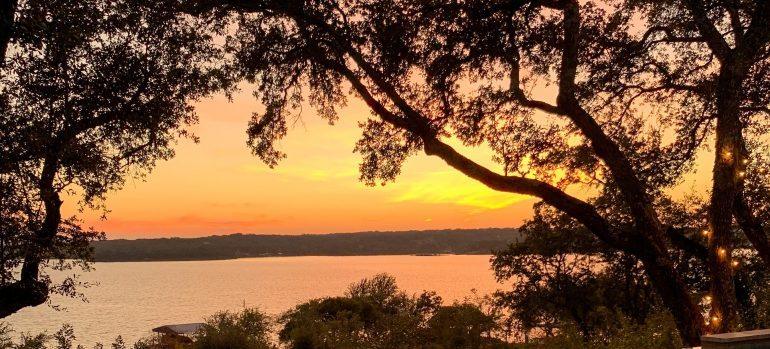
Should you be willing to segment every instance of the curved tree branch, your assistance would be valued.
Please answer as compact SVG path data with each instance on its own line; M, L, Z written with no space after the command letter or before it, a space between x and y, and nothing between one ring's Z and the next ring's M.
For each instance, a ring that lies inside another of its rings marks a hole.
M758 1L757 7L752 16L751 21L739 46L738 50L747 58L752 58L762 51L762 48L770 42L770 1L762 0L764 1Z
M595 234L602 241L615 248L621 249L628 248L628 244L614 233L604 218L600 216L593 206L581 200L567 194L560 189L539 180L515 176L506 176L498 174L465 157L450 146L436 138L433 132L425 132L425 127L420 127L405 120L389 110L373 96L369 90L352 70L345 66L327 61L333 68L341 73L353 86L356 91L373 111L385 121L395 126L406 130L422 138L425 154L436 156L444 160L449 165L468 176L495 190L535 196L541 198L545 202L566 213L580 222ZM422 125L429 121L414 111L414 117L419 117Z
M767 236L760 221L755 218L741 190L739 190L734 201L734 211L735 217L741 228L748 239L756 249L758 254L765 264L770 265L770 244Z
M575 95L574 87L577 72L579 52L578 48L580 28L581 28L579 6L576 0L569 0L564 7L563 32L564 42L562 50L561 68L559 76L559 93L557 99L557 106L581 131L586 138L590 140L597 156L604 161L618 185L633 214L634 219L640 231L646 232L660 253L665 253L665 238L664 230L653 207L643 184L633 169L629 160L614 141L605 133L596 121L580 104Z
M722 35L708 17L707 12L702 0L686 0L685 2L701 35L705 40L707 44L712 51L721 61L726 59L732 50L727 42Z
M679 228L669 227L667 230L667 234L672 244L686 253L695 257L702 262L706 264L708 257L708 251L706 247L692 239L688 237L684 233L684 229Z

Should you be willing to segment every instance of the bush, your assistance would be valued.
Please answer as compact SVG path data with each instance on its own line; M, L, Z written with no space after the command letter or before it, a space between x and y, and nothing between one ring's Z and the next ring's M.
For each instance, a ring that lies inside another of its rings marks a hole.
M441 306L441 298L428 291L416 296L410 296L398 289L392 276L381 274L351 285L345 296L312 300L296 307L282 316L279 320L283 327L279 334L280 341L292 349L346 349L350 348L375 349L419 348L432 349L466 348L470 349L500 347L501 341L493 339L491 334L499 329L495 316L485 314L479 305L468 303L459 303L449 306Z
M476 298L444 306L440 297L430 291L417 295L408 295L398 288L394 278L384 274L352 284L343 296L317 299L298 305L278 318L276 323L282 326L277 334L281 345L290 349L555 349L636 349L640 348L671 349L682 347L672 317L664 312L654 312L641 321L605 307L608 318L618 319L610 326L603 326L588 336L578 323L568 318L556 319L552 332L540 332L541 337L525 343L509 343L499 339L511 333L500 324L506 319L490 297ZM191 343L181 346L192 349L275 349L279 347L274 342L273 319L255 309L246 309L240 312L220 312L210 317ZM66 324L52 336L24 334L18 344L11 342L9 326L0 324L0 349L46 349L48 342L54 341L57 349L71 349L75 338L73 328ZM132 349L149 349L170 348L168 344L159 343L157 336L135 342ZM128 347L118 336L109 349L124 349ZM100 343L94 348L105 348ZM762 305L770 296L765 295Z
M449 306L444 306L439 308L428 321L426 329L432 346L438 348L480 348L491 343L491 334L498 326L493 316L484 313L478 306L468 303L462 303Z
M283 315L279 320L283 327L279 334L279 340L293 349L358 348L417 348L422 341L422 335L419 331L420 327L425 321L425 315L440 304L440 297L427 293L417 297L410 297L398 289L392 276L381 274L370 279L366 279L350 286L345 296L312 300L297 306Z
M235 313L225 311L216 314L207 320L206 324L197 336L193 344L193 348L200 349L266 349L275 348L271 345L269 335L271 328L271 319L256 309L246 309L241 312Z

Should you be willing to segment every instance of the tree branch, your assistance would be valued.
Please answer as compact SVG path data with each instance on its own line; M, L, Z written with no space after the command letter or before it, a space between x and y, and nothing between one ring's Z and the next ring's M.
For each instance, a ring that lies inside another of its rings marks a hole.
M613 233L608 224L596 211L592 205L569 195L557 188L547 183L535 179L513 176L506 176L498 174L472 161L435 137L433 132L425 132L423 127L414 127L415 123L407 122L401 117L390 111L372 95L360 79L347 67L337 63L327 62L344 76L371 109L385 121L399 128L404 129L418 136L422 139L426 154L440 157L449 165L471 178L476 180L491 188L499 191L536 196L548 204L566 213L580 222L595 234L602 241L615 248L628 248L627 244ZM418 124L428 123L427 118L422 117L415 111L414 117L418 117L422 120Z
M738 222L747 238L756 249L758 254L765 264L770 266L770 244L767 236L760 221L755 218L741 190L739 190L734 201L734 212L735 218Z
M48 286L43 282L32 280L21 280L0 287L0 319L9 316L26 307L42 305L48 298Z
M424 147L426 154L440 157L449 165L469 177L474 179L495 190L506 192L530 195L538 197L548 204L571 216L589 229L601 240L614 248L623 249L629 246L614 234L608 224L596 211L592 205L569 195L549 184L538 180L521 177L500 175L476 163L462 155L450 146L435 138L423 138Z
M514 55L508 62L511 67L511 70L509 76L510 81L509 84L509 91L513 99L523 106L540 110L547 113L559 115L563 113L558 107L549 103L542 101L528 98L521 88L520 77L520 58L518 48L514 48Z
M721 61L726 59L732 50L731 48L722 35L708 17L707 12L701 0L685 0L686 4L701 35L705 40L707 44L712 51Z
M682 36L678 36L674 33L672 29L664 26L652 26L644 33L638 43L652 45L659 42L668 43L689 43L704 42L703 38L699 36L695 37ZM647 41L648 39L658 32L661 32L665 34L665 38L657 40Z
M770 42L770 1L764 0L758 2L757 7L754 12L748 28L745 33L739 49L744 56L749 59L753 58L757 53L761 52L761 49Z
M708 249L694 240L684 235L684 229L669 227L667 230L667 235L674 246L695 257L705 264L708 259Z
M562 52L561 70L559 76L559 93L557 99L557 105L564 113L581 131L586 138L590 140L597 156L609 167L610 172L620 188L631 211L640 231L646 232L652 237L652 241L661 252L666 251L664 242L665 236L662 226L641 181L637 176L628 159L618 146L602 129L596 121L580 104L576 98L574 88L579 56L578 46L580 27L580 19L579 6L576 0L570 0L564 7L563 33L564 41Z

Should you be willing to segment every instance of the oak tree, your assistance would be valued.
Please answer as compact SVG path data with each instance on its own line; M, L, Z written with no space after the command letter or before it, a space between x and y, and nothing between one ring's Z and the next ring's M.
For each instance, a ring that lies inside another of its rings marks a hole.
M50 270L67 270L77 266L88 269L91 253L90 241L101 238L101 233L84 227L77 217L66 217L61 207L66 199L77 203L74 207L102 209L105 195L121 186L128 177L142 178L157 162L174 156L173 146L179 137L191 137L186 128L197 120L191 101L223 86L226 80L220 68L212 64L222 56L210 38L217 30L175 10L173 1L119 1L27 0L13 3L12 24L4 17L2 25L13 25L0 76L0 243L0 317L5 317L25 307L40 305L53 293L77 295L78 279L66 276L63 281L51 277Z
M686 344L697 344L703 331L727 332L739 325L733 277L734 241L738 233L747 236L756 252L770 265L766 223L759 216L768 205L761 195L750 196L748 188L768 188L761 155L767 151L770 58L769 2L765 0L677 0L657 1L497 0L438 1L406 0L189 0L185 11L210 18L232 18L237 28L231 42L241 76L253 84L267 111L255 115L249 129L249 144L256 155L273 167L284 155L274 144L288 132L287 120L303 99L309 99L321 116L333 122L350 89L371 108L373 117L362 125L364 135L354 148L362 155L361 178L369 184L394 180L406 158L420 151L443 159L449 166L495 190L535 196L579 222L607 247L638 260L662 301L674 317ZM693 166L697 159L711 156L713 174L706 213L678 224L664 219L673 188L690 176L708 178L710 173ZM707 322L693 292L675 267L673 256L677 250L699 251L700 262L708 266L713 302ZM468 147L484 145L494 151L495 169L474 161L448 142L451 137ZM693 238L692 231L704 231L708 238L705 246Z

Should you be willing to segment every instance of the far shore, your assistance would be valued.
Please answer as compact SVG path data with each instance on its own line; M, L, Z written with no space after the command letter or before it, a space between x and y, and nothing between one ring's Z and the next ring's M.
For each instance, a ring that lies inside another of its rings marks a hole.
M169 238L125 240L124 239L93 242L95 262L179 261L221 260L268 257L407 255L418 256L449 255L483 255L507 248L511 244L519 240L521 236L517 230L512 228L486 228L484 229L461 229L393 232L366 232L310 235L248 235L244 234L220 235L197 238Z
M447 253L425 254L334 254L336 255L329 254L321 255L317 254L295 255L286 255L282 254L227 258L200 258L178 259L161 259L107 260L95 260L96 263L118 263L141 262L183 262L206 261L221 261L247 259L266 258L282 258L305 257L363 257L386 256L400 256L423 257L431 257L454 256L467 255L471 256L486 255L491 255L491 252L483 253L482 251L477 253Z

